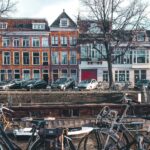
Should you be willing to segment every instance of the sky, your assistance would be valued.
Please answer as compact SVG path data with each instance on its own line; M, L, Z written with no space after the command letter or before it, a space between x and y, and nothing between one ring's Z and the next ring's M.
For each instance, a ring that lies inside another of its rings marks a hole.
M12 17L19 18L17 17L28 18L44 18L48 21L49 25L63 12L63 9L65 9L65 11L75 22L79 11L79 0L16 0L17 2L17 6L16 4L17 9L16 12L10 15Z

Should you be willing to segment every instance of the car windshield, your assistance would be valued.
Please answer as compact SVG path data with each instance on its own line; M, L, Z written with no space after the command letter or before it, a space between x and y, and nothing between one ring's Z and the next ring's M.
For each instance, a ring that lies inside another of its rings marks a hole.
M90 83L92 81L90 80L82 80L81 83Z
M137 84L141 83L145 83L144 84L149 82L149 80L141 80L137 81Z
M58 84L63 83L67 81L67 78L61 78L57 79L54 83L57 83L55 84L60 83Z

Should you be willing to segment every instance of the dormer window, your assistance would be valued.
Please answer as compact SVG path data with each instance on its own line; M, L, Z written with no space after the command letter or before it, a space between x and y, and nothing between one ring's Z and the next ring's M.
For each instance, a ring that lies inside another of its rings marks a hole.
M32 29L39 30L44 30L45 28L45 23L32 23Z
M0 22L0 29L7 29L7 23L5 22Z
M138 33L137 36L137 41L145 41L145 33Z
M60 20L60 27L68 27L69 25L69 20L67 18L63 18L61 19Z

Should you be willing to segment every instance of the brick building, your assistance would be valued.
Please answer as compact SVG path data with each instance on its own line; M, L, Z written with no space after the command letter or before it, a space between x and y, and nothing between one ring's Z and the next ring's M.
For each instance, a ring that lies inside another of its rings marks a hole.
M44 19L19 19L5 18L1 18L0 21L0 75L0 81L21 78L19 79L41 78L42 78L48 81L50 78L49 72L50 68L50 58L49 37L49 27L47 21Z
M76 80L78 80L78 72L79 56L79 52L77 44L78 33L78 29L76 23L68 16L64 10L63 11L53 23L51 24L50 29L50 37L51 55L51 77L52 81L53 81L60 77L72 77Z

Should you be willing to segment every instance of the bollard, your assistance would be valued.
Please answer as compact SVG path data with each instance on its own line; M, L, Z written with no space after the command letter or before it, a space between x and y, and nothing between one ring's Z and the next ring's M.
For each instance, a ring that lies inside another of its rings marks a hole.
M141 93L138 93L138 102L142 103L141 102Z

